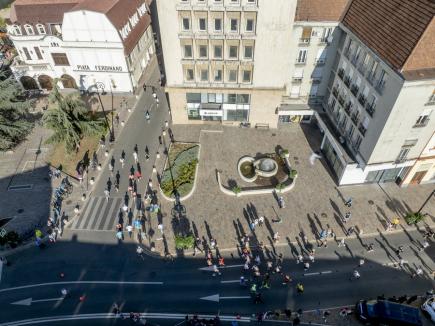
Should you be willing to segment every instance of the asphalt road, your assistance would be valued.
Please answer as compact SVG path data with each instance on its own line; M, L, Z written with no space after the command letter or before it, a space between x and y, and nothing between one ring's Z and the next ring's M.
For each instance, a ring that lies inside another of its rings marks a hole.
M133 153L137 146L139 166L143 177L137 184L137 193L143 198L156 158L157 150L162 154L160 159L163 159L163 146L158 143L166 121L170 120L168 104L163 90L156 85L160 74L156 65L150 76L150 80L154 81L155 88L159 103L154 99L151 87L147 87L146 92L142 92L135 109L129 114L131 115L113 145L107 145L105 149L109 150L109 155L102 164L103 168L89 198L88 203L84 206L83 213L68 226L69 229L82 230L115 231L115 226L118 222L118 216L128 189L128 179L131 169L137 170L138 166L134 160ZM108 187L109 179L111 184L110 189L110 200L106 201L104 192ZM115 179L119 172L119 192L115 192ZM128 204L134 213L136 206L131 197ZM123 168L119 160L124 150L125 156L125 164ZM108 168L113 156L114 170L112 174ZM149 161L145 157L145 146L149 151ZM150 120L146 121L145 114L147 110L150 114Z
M293 284L283 287L280 275L272 275L272 285L270 290L261 290L265 304L254 305L247 288L241 287L237 282L242 273L241 263L236 252L225 252L227 268L221 269L221 276L212 276L212 272L199 269L205 267L205 259L189 257L179 258L173 262L147 257L143 260L136 256L134 244L107 244L75 241L66 239L42 250L35 248L30 249L10 258L12 265L4 268L0 285L0 323L33 318L67 315L74 315L76 320L85 314L105 314L111 311L112 304L116 302L124 312L178 313L199 313L248 316L257 312L284 308L309 310L355 304L358 299L374 297L383 293L387 296L409 294L422 294L435 285L428 272L435 269L433 260L435 249L430 247L425 252L415 249L422 237L416 232L406 234L402 233L361 241L375 243L375 252L368 253L361 245L359 240L349 240L347 248L340 248L331 243L328 248L319 248L316 253L316 260L305 273L301 265L296 263L293 256L295 248L285 245L277 247L277 252L284 254L283 270L292 276ZM406 262L403 268L394 268L393 263L400 261L394 251L401 244L405 245L402 257ZM349 281L352 272L358 264L360 257L365 257L366 263L359 269L361 280ZM427 274L419 278L411 278L410 274L416 266L422 266ZM295 285L298 281L304 283L305 291L302 295L296 294ZM70 297L63 300L57 300L63 287L69 290ZM219 302L200 299L217 294L221 296ZM30 305L11 304L26 299L29 304L30 297L33 301ZM101 322L107 325L113 323L112 318ZM85 296L85 300L80 303L79 296ZM61 272L65 274L63 278L59 277ZM263 257L263 267L267 258Z

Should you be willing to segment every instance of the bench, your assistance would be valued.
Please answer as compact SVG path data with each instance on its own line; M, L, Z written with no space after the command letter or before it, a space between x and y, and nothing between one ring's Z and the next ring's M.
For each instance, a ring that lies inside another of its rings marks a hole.
M269 129L269 124L265 123L256 123L255 128L258 129Z

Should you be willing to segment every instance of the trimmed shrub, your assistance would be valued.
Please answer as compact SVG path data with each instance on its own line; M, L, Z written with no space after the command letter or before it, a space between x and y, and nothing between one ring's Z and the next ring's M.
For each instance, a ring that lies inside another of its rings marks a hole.
M289 155L289 151L287 149L283 149L280 153L280 156L283 158Z
M297 175L297 170L293 169L292 169L289 174L290 175L288 175L290 179L294 179Z
M236 195L240 193L241 192L241 188L238 186L234 186L232 189L232 190Z
M277 191L280 191L286 186L282 183L278 183L280 184L277 184L275 188Z
M424 218L423 214L415 212L416 213L410 213L405 216L405 220L409 226L410 225L417 224L419 222Z
M193 236L191 235L187 236L175 236L175 245L176 249L181 250L189 249L193 248L195 240Z

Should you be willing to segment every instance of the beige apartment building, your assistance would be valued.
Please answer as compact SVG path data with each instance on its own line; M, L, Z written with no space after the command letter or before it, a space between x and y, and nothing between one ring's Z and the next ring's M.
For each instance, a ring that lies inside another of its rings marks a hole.
M324 111L316 114L317 121L324 134L322 152L335 174L340 185L361 183L394 181L403 185L413 180L414 176L409 173L413 169L423 175L426 182L435 182L432 161L428 160L424 167L415 167L422 153L426 153L435 129L434 108L435 72L435 3L430 0L395 0L381 1L353 0L343 17L339 27L342 31L329 85L328 93L324 102Z
M292 63L289 59L293 50L291 45L293 20L297 2L288 0L157 0L156 4L165 66L166 84L174 123L201 123L213 121L219 121L230 124L244 122L249 122L253 126L278 126L276 112L286 94Z

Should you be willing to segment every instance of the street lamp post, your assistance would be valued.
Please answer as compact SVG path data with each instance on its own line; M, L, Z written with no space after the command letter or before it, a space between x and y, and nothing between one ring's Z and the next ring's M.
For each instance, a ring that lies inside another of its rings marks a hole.
M112 128L111 128L105 111L104 106L101 99L99 91L101 88L103 96L105 87L104 83L100 82L96 82L95 85L97 89L97 95L103 112L106 122L107 125L109 129L110 137L110 142L113 142L114 140L113 127L113 116L112 119Z
M433 196L435 196L435 190L433 190L429 195L423 204L418 211L417 214L421 213L421 212L425 206L431 198Z

